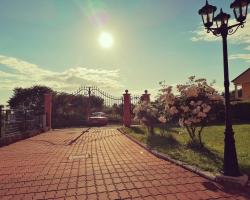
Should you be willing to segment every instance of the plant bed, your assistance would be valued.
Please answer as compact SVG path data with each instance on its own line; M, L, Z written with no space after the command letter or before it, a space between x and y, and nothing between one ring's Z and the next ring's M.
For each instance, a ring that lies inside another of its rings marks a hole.
M214 174L218 173L221 171L223 163L224 139L224 125L216 125L212 126L209 126L204 129L203 138L205 145L203 148L190 144L188 135L185 130L177 127L170 128L164 132L158 128L155 129L155 136L149 138L148 136L146 128L137 126L137 127L126 128L122 128L128 135L140 142L144 143L150 148L154 149L161 153L165 154L169 157L173 159L181 161L185 163L199 168L205 171L208 171ZM250 136L249 132L250 128L250 124L241 124L234 126L236 144L237 148L238 159L241 171L246 174L250 175Z

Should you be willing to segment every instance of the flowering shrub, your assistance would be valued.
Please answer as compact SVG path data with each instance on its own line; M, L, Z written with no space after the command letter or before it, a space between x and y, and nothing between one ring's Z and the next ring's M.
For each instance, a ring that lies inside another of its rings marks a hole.
M213 83L209 85L205 79L195 79L195 76L191 76L186 84L181 85L177 85L177 94L173 94L173 87L161 84L162 88L161 90L161 94L159 98L161 103L165 106L164 110L165 112L165 116L172 117L178 117L180 126L185 127L190 137L192 142L199 142L200 145L203 146L201 133L208 121L211 113L211 110L214 104L219 103L223 101L223 97L212 87ZM166 120L161 119L162 122L167 121L167 117Z
M154 134L154 127L155 125L158 121L158 109L153 105L149 102L145 101L140 101L138 105L137 104L133 110L134 115L135 113L135 119L138 119L143 122L144 125L147 126L149 134L152 135Z

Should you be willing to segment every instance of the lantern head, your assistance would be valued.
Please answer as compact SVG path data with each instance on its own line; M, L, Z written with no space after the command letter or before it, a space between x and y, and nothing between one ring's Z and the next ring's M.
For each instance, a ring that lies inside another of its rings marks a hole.
M230 17L230 15L226 13L224 13L222 9L221 9L219 14L214 18L215 23L216 21L217 28L220 28L222 26L228 26L228 21Z
M206 28L210 28L213 24L214 18L214 14L217 9L215 6L209 5L207 0L206 1L206 5L201 8L198 13L202 16L203 23Z
M245 21L247 16L248 8L249 3L250 5L250 0L235 0L231 5L230 7L233 9L236 20L241 23Z

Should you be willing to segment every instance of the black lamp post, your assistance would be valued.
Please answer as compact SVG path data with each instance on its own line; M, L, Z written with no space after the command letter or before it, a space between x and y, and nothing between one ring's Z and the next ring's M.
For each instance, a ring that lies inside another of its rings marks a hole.
M233 10L237 23L229 26L228 23L230 16L229 14L225 13L221 9L219 14L214 18L214 14L217 9L215 6L209 5L207 0L206 1L206 5L199 10L199 13L202 17L203 23L208 33L211 32L217 37L222 36L223 46L224 75L225 99L225 137L224 156L223 173L227 176L232 176L236 177L241 175L238 164L233 130L232 125L231 113L230 102L229 83L228 60L227 40L227 36L233 34L237 31L239 27L243 28L244 26L247 15L248 5L250 4L250 0L235 0L230 6ZM213 27L214 21L216 22L216 27Z

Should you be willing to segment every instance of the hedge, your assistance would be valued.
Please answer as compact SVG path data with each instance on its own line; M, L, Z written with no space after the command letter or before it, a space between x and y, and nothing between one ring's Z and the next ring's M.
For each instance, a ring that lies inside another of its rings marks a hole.
M243 102L235 102L231 103L232 107L231 106L232 110L232 119L235 121L243 122L248 121L250 122L250 102L245 102L241 101Z

